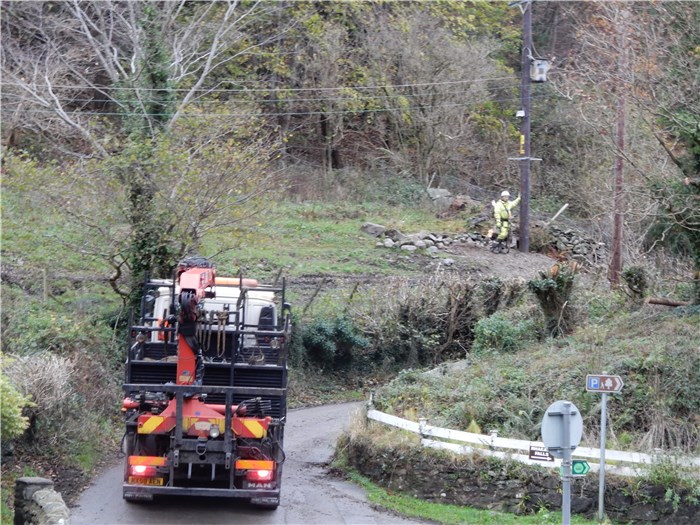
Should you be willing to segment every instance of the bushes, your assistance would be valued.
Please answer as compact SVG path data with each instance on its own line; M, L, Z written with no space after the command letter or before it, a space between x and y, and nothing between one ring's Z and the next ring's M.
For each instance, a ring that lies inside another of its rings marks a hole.
M0 373L0 397L3 401L0 405L0 421L1 441L5 443L22 435L29 425L29 419L22 413L24 408L33 405L29 397L22 394L13 386L9 379L4 373ZM3 366L8 364L7 358L3 355Z
M477 353L490 351L501 352L515 352L536 341L541 329L533 319L513 320L513 316L499 312L489 317L481 319L476 325L474 331L475 336L471 352Z
M474 306L474 288L470 280L452 276L448 279L440 275L418 280L398 280L386 288L369 293L362 305L354 304L352 314L371 342L372 361L386 372L393 372L405 368L437 364L446 360L463 357L471 343L476 314Z
M392 374L402 369L437 365L446 361L463 358L471 352L477 323L480 317L487 316L494 312L511 312L514 305L521 303L525 284L523 280L502 281L496 278L488 279L477 285L468 277L452 274L416 279L397 279L382 287L369 288L362 294L353 293L356 298L346 306L342 316L318 317L305 325L297 324L292 342L290 361L296 367L308 362L333 371L348 368L351 361L353 370L359 373ZM482 323L479 350L513 351L540 336L541 330L529 311L522 310L515 314L523 319L514 323L504 314Z
M370 344L367 339L358 334L352 322L348 318L336 317L332 319L323 319L315 320L306 325L298 326L298 334L295 334L295 347L293 353L293 362L301 360L305 356L309 362L326 369L333 370L344 370L349 368L354 358L354 350L365 348Z
M20 400L32 399L32 406L24 411L25 423L15 444L18 451L56 456L79 448L88 440L94 441L94 431L99 433L102 424L118 414L118 380L115 373L122 360L109 322L104 319L109 303L104 301L92 303L86 308L85 304L76 302L69 293L46 304L28 295L14 298L9 308L3 310L3 349L12 353L12 360L3 363L3 410L22 405ZM17 393L11 402L5 402L7 381ZM5 412L3 418L3 437L5 433Z
M547 333L553 337L570 334L573 330L575 323L573 310L569 302L571 298L577 267L575 263L564 266L557 264L552 267L549 272L540 272L540 279L535 279L528 282L528 286L537 298L544 314Z

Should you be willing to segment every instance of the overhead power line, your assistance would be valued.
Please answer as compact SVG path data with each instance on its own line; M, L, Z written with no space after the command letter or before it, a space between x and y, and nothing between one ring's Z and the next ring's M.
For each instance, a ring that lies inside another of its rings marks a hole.
M254 103L274 103L295 104L307 102L354 102L406 98L416 98L424 96L433 96L468 95L469 91L462 90L458 91L448 91L437 93L418 93L396 94L362 95L358 97L324 97L302 98L246 98L242 97L232 100L235 101ZM129 99L119 99L116 101L111 98L94 98L54 97L53 100L57 100L61 103L75 103L79 102L92 103L111 103L116 102L121 104L132 103L163 103L163 99L141 99L137 98ZM219 99L215 99L207 100L197 99L197 103L202 104L219 104L223 102ZM8 98L21 99L25 99L25 96L18 94L5 92L4 96ZM518 79L512 79L516 82ZM515 83L513 87L517 87Z
M360 85L346 86L291 88L282 86L278 87L256 88L201 88L197 89L175 88L169 89L132 86L104 86L60 84L52 84L51 88L80 89L96 89L130 91L183 92L220 93L242 93L263 92L267 93L276 91L295 92L324 91L361 90L381 90L412 87L423 87L445 85L468 84L473 83L499 81L515 81L515 77L502 77L467 79L435 82L422 82L398 84L390 84L374 86L364 86ZM14 82L1 82L0 86L21 86L26 84ZM247 81L231 81L231 83L243 83ZM260 81L261 85L266 82Z
M182 113L182 117L252 117L256 116L265 117L294 116L331 115L391 112L398 112L422 109L435 109L453 107L466 107L472 104L469 100L464 102L456 103L425 105L418 105L402 107L390 107L335 110L326 111L316 110L273 112L258 111L244 112L187 113ZM136 116L169 117L174 113L117 112L81 111L74 111L78 114L89 116ZM50 110L30 109L22 109L23 113L52 115L56 113ZM490 99L484 102L507 102L514 101L518 97L510 97L506 99ZM0 112L8 115L14 112L3 107Z

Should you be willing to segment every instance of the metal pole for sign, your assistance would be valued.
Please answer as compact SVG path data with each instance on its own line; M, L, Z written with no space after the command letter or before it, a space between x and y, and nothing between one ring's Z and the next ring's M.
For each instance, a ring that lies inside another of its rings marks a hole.
M601 412L600 457L599 480L598 509L598 522L603 524L604 516L604 496L605 474L605 460L606 438L607 406L607 393L603 392L601 400Z
M563 404L563 449L562 466L563 470L562 475L562 525L570 525L570 517L571 511L570 507L571 499L571 460L572 456L570 430L571 420L571 402L565 401Z

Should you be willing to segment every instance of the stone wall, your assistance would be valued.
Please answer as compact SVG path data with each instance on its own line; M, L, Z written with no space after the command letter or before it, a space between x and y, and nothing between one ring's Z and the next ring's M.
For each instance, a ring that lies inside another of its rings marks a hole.
M537 221L532 224L530 239L530 249L553 256L558 259L575 261L585 267L592 268L604 267L607 263L607 251L604 244L586 236L582 232L569 228L560 228ZM406 234L396 230L388 229L382 225L373 223L365 223L360 227L363 232L376 238L375 245L379 248L396 248L411 252L424 248L427 254L435 256L438 251L457 243L469 246L485 248L489 240L484 231L466 233L444 234L421 231L422 232ZM512 234L512 248L517 245L520 230L516 225Z
M417 446L382 447L360 435L349 441L346 451L350 465L380 486L428 501L460 505L519 514L535 513L542 508L561 510L561 482L558 474L551 470L532 467L512 461L504 461L483 456L460 456ZM662 487L648 485L643 482L607 475L606 479L605 510L607 516L617 522L634 524L687 525L700 523L700 507L691 495L683 491L669 493ZM598 508L598 476L591 473L584 478L573 478L571 508L572 514L581 514L594 519Z
M15 504L14 525L69 525L69 511L60 494L53 489L53 482L47 479L35 477L23 477L16 480L15 489Z
M569 260L573 260L587 266L598 267L607 264L607 252L604 243L596 241L573 229L567 228L562 229L555 226L549 226L545 228L550 238L550 246Z

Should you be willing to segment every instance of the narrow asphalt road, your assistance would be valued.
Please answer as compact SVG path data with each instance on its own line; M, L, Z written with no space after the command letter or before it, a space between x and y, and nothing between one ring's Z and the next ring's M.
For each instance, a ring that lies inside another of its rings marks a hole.
M346 403L290 411L285 429L285 451L287 455L284 468L281 504L275 511L257 509L247 503L211 498L164 497L148 503L127 503L122 499L121 490L123 468L120 463L108 469L83 493L71 511L71 525L118 525L185 524L189 525L240 524L330 525L341 524L367 525L378 524L417 524L425 522L409 519L372 507L368 502L363 489L334 477L327 472L326 466L334 451L336 439L351 423L353 415L362 408L362 403Z

